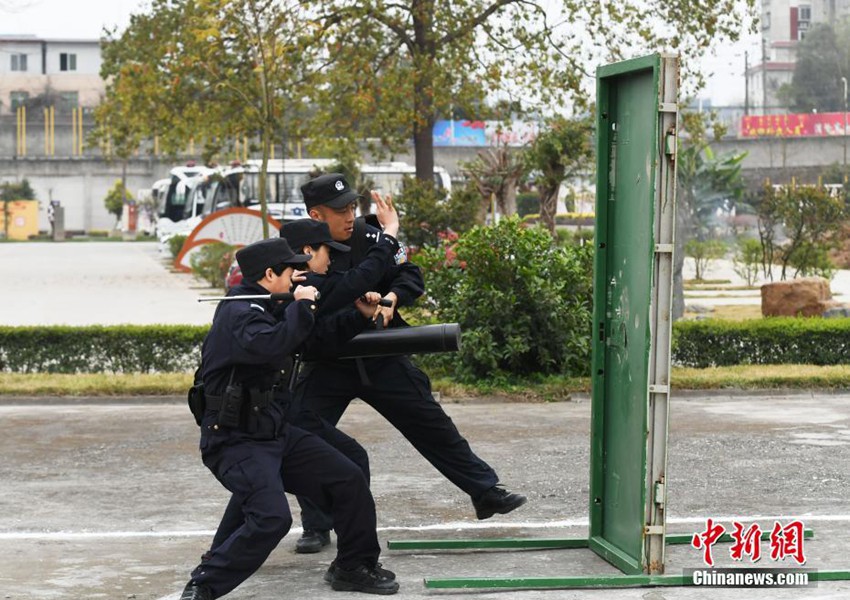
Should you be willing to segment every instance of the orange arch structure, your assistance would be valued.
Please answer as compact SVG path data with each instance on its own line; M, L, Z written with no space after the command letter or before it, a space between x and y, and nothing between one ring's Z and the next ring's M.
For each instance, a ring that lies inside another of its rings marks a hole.
M174 267L178 270L185 272L191 272L191 256L207 244L218 242L240 247L262 239L262 217L259 211L241 207L233 207L210 214L199 223L185 241L181 250L174 262ZM269 224L277 233L282 225L267 214L266 219Z

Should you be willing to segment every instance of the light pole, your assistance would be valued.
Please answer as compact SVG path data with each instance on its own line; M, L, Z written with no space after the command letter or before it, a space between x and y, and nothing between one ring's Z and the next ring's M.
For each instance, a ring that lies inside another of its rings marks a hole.
M843 118L844 123L843 136L843 158L844 184L847 180L847 121L848 99L848 82L846 77L842 76L841 80L843 84L843 109L844 113Z

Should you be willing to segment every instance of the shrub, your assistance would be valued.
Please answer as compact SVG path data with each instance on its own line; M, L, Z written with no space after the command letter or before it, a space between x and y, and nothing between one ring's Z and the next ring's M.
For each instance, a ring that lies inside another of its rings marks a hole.
M538 214L540 211L540 200L539 195L535 192L524 192L518 194L516 199L517 203L517 214L521 217L531 214Z
M236 248L221 242L214 242L202 245L197 252L191 255L190 262L192 272L198 277L209 283L211 287L224 288L225 279L233 260Z
M830 319L781 317L735 322L708 319L700 321L677 322L673 329L673 362L678 365L699 368L745 364L801 364L826 365L850 363L850 319Z
M538 373L585 374L589 368L593 250L592 245L557 247L546 230L539 227L524 227L517 218L508 218L493 227L476 227L461 237L447 236L439 247L427 249L416 259L425 272L427 308L438 321L459 323L464 333L459 365L454 355L430 357L426 360L436 366L452 367L457 378L463 380L495 376L500 373L523 375Z
M405 178L404 192L395 199L400 215L400 234L407 244L416 248L427 246L435 246L439 244L439 235L445 231L464 232L474 224L481 202L480 194L471 187L456 187L448 198L443 190L435 189L431 183L422 183L412 178Z
M181 372L193 370L199 365L201 343L208 330L207 326L145 326L123 325L81 327L59 326L0 327L0 371L26 373L42 372L53 373L92 373Z
M180 252L188 236L184 235L175 235L168 239L169 250L171 254L173 259L176 259Z
M828 247L808 241L804 241L789 255L788 264L795 269L795 277L798 275L803 277L814 276L819 276L831 281L835 273L835 267L828 254Z

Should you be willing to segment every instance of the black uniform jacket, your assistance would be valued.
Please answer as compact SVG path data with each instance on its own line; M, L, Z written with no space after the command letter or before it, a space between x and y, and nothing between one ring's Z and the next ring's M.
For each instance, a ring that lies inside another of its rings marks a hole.
M346 243L353 248L350 253L331 249L331 265L327 276L309 276L306 283L317 286L322 295L319 305L320 314L329 313L347 304L368 291L375 291L383 295L393 291L398 299L397 306L409 306L426 291L421 271L415 264L405 261L397 263L395 257L404 255L404 250L395 239L382 233L380 229L367 224L361 240L350 240ZM389 326L405 326L403 321L397 313ZM368 249L360 257L356 250L362 246Z
M267 300L237 300L220 303L216 310L212 326L203 344L202 353L202 374L206 393L217 395L223 394L233 374L233 382L242 383L244 388L270 389L277 381L281 370L286 367L293 354L308 347L332 349L364 330L370 321L349 304L348 308L316 320L314 314L314 302L306 300L296 301L283 305ZM228 295L267 295L269 291L257 284L248 282L234 287Z

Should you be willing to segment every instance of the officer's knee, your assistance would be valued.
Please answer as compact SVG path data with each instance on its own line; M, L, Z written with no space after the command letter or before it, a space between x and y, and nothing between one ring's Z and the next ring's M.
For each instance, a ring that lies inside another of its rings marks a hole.
M281 498L276 504L276 506L269 506L259 511L255 511L246 515L246 520L252 523L257 532L265 536L274 537L281 539L286 535L291 528L293 521L287 502L285 498Z

